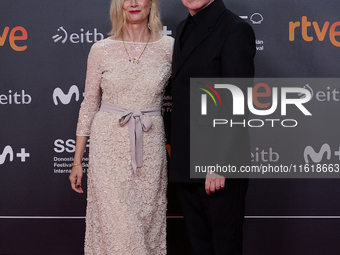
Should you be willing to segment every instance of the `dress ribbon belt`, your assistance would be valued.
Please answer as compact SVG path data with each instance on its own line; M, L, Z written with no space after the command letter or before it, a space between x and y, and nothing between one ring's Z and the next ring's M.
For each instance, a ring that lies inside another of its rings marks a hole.
M121 127L128 123L128 128L131 148L132 166L135 174L137 167L141 167L143 158L142 153L143 149L142 136L143 136L142 131L147 131L152 127L152 122L149 116L157 116L161 115L161 108L153 108L142 110L135 109L129 110L117 105L104 102L102 102L100 110L107 112L121 114L121 118L119 120L119 124Z

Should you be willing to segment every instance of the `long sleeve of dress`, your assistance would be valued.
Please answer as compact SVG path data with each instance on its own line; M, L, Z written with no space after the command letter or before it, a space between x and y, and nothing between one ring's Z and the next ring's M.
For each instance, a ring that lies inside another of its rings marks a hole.
M76 136L89 136L91 129L91 125L95 115L97 113L100 101L101 94L101 90L100 85L102 73L102 63L104 55L100 42L94 44L91 48L88 58L86 79L85 86L85 96L80 109L77 127Z

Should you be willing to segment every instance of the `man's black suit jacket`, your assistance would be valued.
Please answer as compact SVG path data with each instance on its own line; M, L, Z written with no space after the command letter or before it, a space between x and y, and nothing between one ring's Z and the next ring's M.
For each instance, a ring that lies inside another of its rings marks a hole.
M182 21L178 26L173 55L172 73L172 99L171 130L171 157L169 175L170 181L175 182L202 182L202 180L190 179L190 174L189 170L190 162L190 91L190 78L214 77L253 77L254 75L255 36L251 26L236 15L226 9L221 0L215 0L214 4L202 21L198 24L185 43L182 50L180 47L180 39L186 20ZM224 154L226 162L231 162L234 166L250 164L250 152L249 137L247 128L243 128L242 131L234 128L235 132L227 132L226 139L231 142L226 144Z

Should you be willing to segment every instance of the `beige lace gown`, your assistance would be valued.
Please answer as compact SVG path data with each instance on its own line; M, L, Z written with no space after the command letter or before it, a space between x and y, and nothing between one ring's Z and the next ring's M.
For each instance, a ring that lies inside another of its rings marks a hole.
M131 163L131 152L128 129L128 125L121 127L118 122L121 115L98 110L101 101L118 105L127 109L137 109L142 110L161 106L164 89L171 74L171 62L173 46L173 38L164 35L160 40L148 43L138 63L129 62L129 58L122 41L113 40L108 38L93 44L88 59L88 65L85 89L85 98L81 106L77 129L77 136L90 136L90 143L87 200L85 244L85 254L157 255L166 254L166 194L167 182L165 136L162 116L150 116L152 123L151 129L143 134L143 165L134 172ZM130 57L138 58L147 43L124 42Z

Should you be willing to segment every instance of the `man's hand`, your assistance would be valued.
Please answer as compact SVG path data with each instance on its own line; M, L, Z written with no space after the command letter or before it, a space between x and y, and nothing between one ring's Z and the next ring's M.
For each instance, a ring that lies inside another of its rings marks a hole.
M225 185L225 177L221 175L214 173L212 173L208 172L206 176L205 187L206 192L209 196L212 193L221 189L224 189Z

